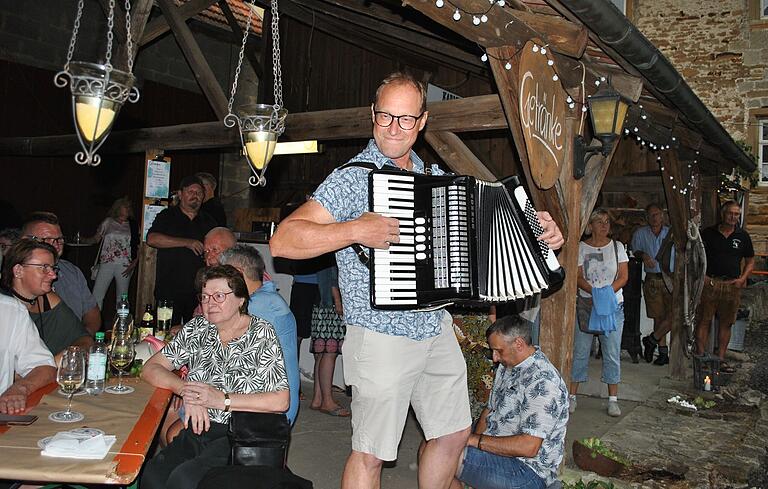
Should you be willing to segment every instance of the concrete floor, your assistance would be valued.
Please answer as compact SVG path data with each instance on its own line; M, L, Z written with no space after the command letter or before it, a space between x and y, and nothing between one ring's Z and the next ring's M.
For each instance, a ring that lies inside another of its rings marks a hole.
M568 428L566 446L566 464L571 463L571 445L574 440L589 437L600 437L658 388L660 378L668 374L668 367L660 367L645 363L633 364L625 351L622 358L622 382L619 393L622 417L614 418L607 416L607 388L600 381L600 360L590 359L590 381L581 386L577 410L571 417ZM309 409L309 401L303 401L295 428L289 455L289 466L296 474L313 481L315 489L335 489L339 487L344 464L351 448L350 442L351 430L349 418L337 418ZM418 447L422 439L422 434L414 417L410 416L406 424L397 462L386 465L382 475L382 489L417 489L416 457ZM336 394L338 402L346 407L350 399L342 394ZM311 395L312 385L305 383L302 390Z

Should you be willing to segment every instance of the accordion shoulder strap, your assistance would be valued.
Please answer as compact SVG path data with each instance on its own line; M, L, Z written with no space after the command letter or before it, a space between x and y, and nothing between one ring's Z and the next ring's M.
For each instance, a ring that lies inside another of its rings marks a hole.
M361 161L350 161L337 168L340 170L354 167L358 167L370 170L370 171L374 171L380 169L375 164L371 162Z

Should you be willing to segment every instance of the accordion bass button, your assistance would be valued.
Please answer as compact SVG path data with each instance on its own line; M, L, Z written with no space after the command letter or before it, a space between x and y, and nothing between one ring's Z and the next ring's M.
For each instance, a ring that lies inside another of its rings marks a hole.
M420 242L420 243L425 241L426 239L427 238L423 235L416 235L415 238L416 242Z
M418 260L425 260L427 257L426 253L416 253L416 254L415 258Z
M415 232L418 234L422 234L426 232L426 228L423 226L416 226L415 228Z
M426 250L426 245L424 244L417 244L415 248L417 252L422 252Z
M417 217L415 220L415 224L418 225L422 225L426 223L426 222L425 218L421 217Z

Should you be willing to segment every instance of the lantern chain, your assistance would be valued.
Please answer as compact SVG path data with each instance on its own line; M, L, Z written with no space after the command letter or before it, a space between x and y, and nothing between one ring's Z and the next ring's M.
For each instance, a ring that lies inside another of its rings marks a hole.
M107 44L105 65L108 71L112 69L111 60L112 54L113 36L114 18L115 0L109 0L109 12L108 19L107 40Z
M132 27L131 25L130 4L130 0L125 0L125 7L126 15L125 13L126 25L126 38L127 58L127 62L128 72L132 74L134 60L133 57L133 47L131 31Z
M73 56L76 43L77 36L83 11L84 4L84 0L78 0L77 11L72 34L67 54L66 62L64 66L64 71L69 71L69 66Z
M239 53L238 61L234 77L230 98L228 104L228 114L232 114L232 110L237 88L243 60L245 47L249 33L253 11L253 5L251 4L248 8L249 10L246 22L245 32L242 41Z
M271 26L273 41L272 51L273 63L274 91L274 97L275 105L280 108L283 107L282 84L282 79L280 57L280 42L279 25L278 0L271 0L271 12L272 10Z

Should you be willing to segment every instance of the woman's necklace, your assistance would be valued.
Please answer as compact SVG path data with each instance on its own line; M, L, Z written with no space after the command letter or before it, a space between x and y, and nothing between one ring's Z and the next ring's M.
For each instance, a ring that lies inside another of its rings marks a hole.
M37 301L37 297L29 298L26 297L20 294L14 289L10 290L14 296L21 301L29 305L29 306L33 306L35 305Z

